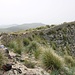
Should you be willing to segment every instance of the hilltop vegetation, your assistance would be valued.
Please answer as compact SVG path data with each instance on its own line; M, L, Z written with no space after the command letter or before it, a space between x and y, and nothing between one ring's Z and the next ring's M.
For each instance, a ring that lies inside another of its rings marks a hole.
M33 29L26 30L24 31L16 32L8 34L2 34L3 38L2 36L2 43L9 48L14 52L20 55L24 55L28 54L28 58L29 58L27 61L26 59L22 62L29 68L35 68L35 65L39 66L45 69L46 69L47 72L51 74L49 75L75 75L75 22L71 22L69 23L64 23L60 25L56 26L54 25L50 26L48 25L41 27L40 27ZM36 64L29 61L31 61L30 59L31 59L37 62Z

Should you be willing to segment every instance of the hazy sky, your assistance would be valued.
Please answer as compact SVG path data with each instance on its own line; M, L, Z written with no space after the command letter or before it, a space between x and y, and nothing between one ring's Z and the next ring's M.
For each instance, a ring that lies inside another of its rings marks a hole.
M73 21L75 20L75 0L0 0L0 27L4 27L2 25L6 26L5 25L13 24L17 24L30 23L39 23L52 24L56 24L64 22Z

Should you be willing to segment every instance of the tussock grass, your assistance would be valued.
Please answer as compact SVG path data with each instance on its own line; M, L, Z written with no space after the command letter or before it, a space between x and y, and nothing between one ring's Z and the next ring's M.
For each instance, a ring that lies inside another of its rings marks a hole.
M3 56L0 52L0 68L2 66L3 62Z
M22 41L21 39L21 41L18 39L14 41L12 41L9 43L9 47L13 49L15 53L21 54L22 50L23 52L24 47Z
M24 63L24 65L28 68L34 68L35 67L35 63L30 61L31 60L26 60L25 58Z
M42 52L42 51L40 47L38 49L33 52L33 56L34 54L35 59L39 59L40 55Z
M60 68L64 67L65 63L64 65L64 59L60 56L55 53L53 49L52 51L51 47L50 49L44 51L42 55L42 62L44 66L48 69L54 68L58 69L62 69Z
M28 38L24 38L23 41L24 46L28 46L30 44L30 40Z
M8 46L8 47L13 48L15 48L17 46L17 42L15 41L11 41Z
M4 55L2 51L0 51L0 68L1 70L2 65L7 62L7 59Z
M29 53L29 54L34 56L36 58L34 59L39 59L39 57L41 53L41 45L35 41L33 41L27 46L25 51L27 52L25 53Z
M70 66L70 67L75 66L75 60L71 57L73 56L67 55L64 56L64 57L66 64Z
M39 46L38 45L36 41L32 41L34 42L31 42L29 46L27 47L28 53L33 53L33 51L37 50Z

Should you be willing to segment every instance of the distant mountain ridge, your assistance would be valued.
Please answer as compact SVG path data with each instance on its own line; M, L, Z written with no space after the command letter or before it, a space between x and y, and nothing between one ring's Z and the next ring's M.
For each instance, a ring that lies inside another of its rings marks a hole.
M28 23L26 24L18 25L6 28L0 28L0 32L14 32L22 30L25 30L31 28L35 28L40 26L44 26L46 24L40 23Z

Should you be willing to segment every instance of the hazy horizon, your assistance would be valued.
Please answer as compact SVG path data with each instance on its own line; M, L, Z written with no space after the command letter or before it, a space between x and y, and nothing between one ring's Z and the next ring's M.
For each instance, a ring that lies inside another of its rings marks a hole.
M13 24L17 24L21 25L19 24L30 23L37 23L50 24L48 25L55 24L59 24L64 22L68 22L75 21L75 7L74 9L75 5L75 0L0 0L0 28L6 27L10 25L13 26Z
M0 27L2 29L8 28L16 26L26 25L27 27L28 24L32 24L30 25L35 24L39 24L46 25L48 24L40 23L25 23L21 24L15 24L3 25L3 27Z

